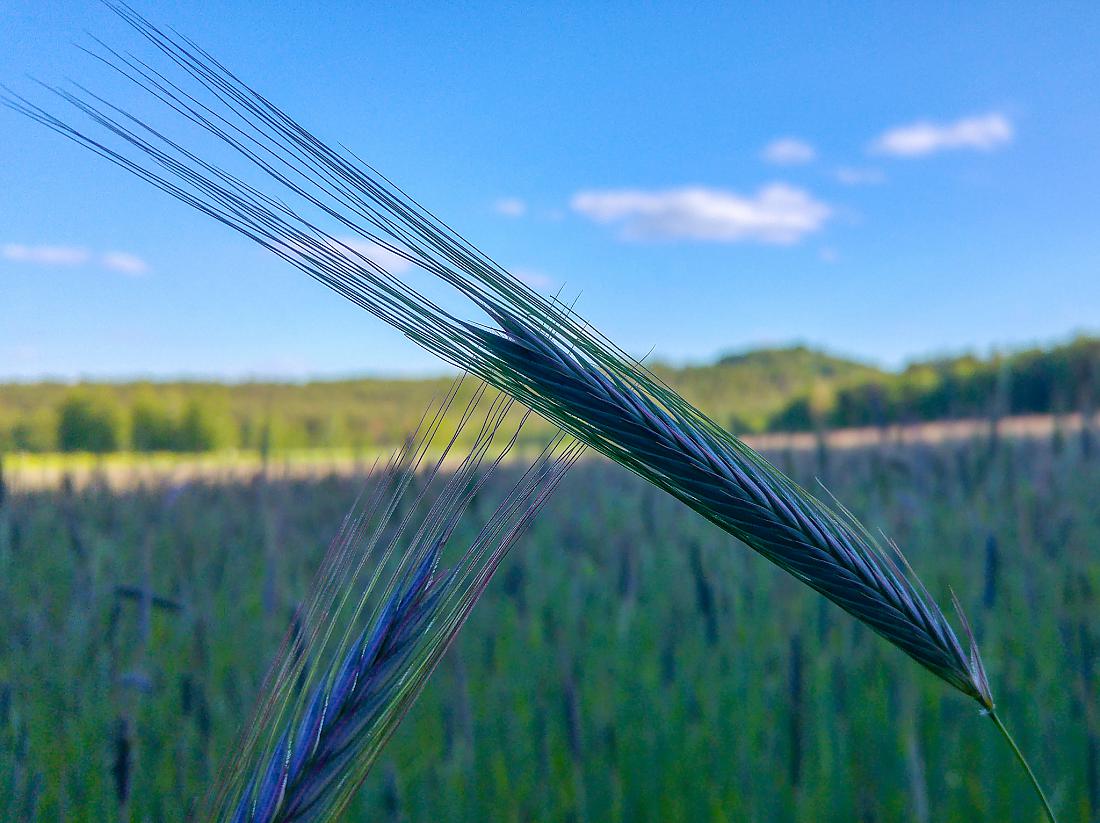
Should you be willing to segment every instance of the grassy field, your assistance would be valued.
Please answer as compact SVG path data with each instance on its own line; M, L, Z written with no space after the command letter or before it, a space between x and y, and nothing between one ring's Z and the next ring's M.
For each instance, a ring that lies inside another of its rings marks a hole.
M606 821L642 820L1037 821L1041 811L1002 740L969 703L848 617L676 503L601 460L579 465L500 571L465 631L367 781L349 819L398 821L533 820ZM180 820L203 791L249 711L260 680L317 562L363 482L351 471L318 478L273 477L164 484L151 474L119 489L98 482L37 489L9 487L0 502L0 807L3 819ZM1100 453L1089 432L1055 427L1048 436L991 439L983 434L936 443L890 441L856 448L779 448L769 456L807 485L817 476L854 511L898 540L939 601L954 587L976 626L1000 709L1039 771L1064 821L1100 821L1100 596Z

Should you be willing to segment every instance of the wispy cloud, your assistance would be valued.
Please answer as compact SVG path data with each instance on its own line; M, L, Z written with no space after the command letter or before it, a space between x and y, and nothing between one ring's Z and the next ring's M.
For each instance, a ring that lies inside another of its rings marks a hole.
M816 159L817 155L816 149L809 143L800 139L791 137L784 137L773 141L766 145L762 151L761 156L765 161L777 165L799 165L809 163Z
M118 251L110 251L96 254L86 248L74 246L46 245L35 245L15 243L8 243L0 247L0 257L13 262L56 267L72 267L94 264L106 270L136 276L149 272L149 265L144 259L130 252Z
M414 264L406 258L387 248L362 238L348 237L338 237L338 241L359 254L369 259L387 271L393 274L400 274L411 270Z
M10 243L0 248L0 254L4 259L16 262L52 266L71 266L80 265L88 262L91 256L88 250L77 247L41 245L29 245Z
M964 149L990 151L1010 143L1014 135L1014 127L1010 120L1001 113L994 112L965 118L948 123L936 123L929 121L922 121L888 130L873 141L869 149L874 153L902 157L918 157L942 151Z
M510 218L517 218L523 216L527 210L527 204L522 199L514 197L504 197L495 201L494 205L494 209L497 213Z
M599 223L622 223L622 237L633 240L654 240L681 239L720 242L756 242L768 244L792 244L821 229L832 213L832 208L803 190L783 183L774 183L761 188L754 195L746 196L723 190L700 187L691 187L660 191L648 191L632 189L578 192L571 201L572 209Z
M405 257L390 249L365 238L345 235L341 236L337 235L330 239L316 239L315 241L329 250L336 256L344 258L352 264L358 266L365 266L364 257L391 274L402 274L413 269L415 264ZM287 239L286 244L292 251L303 254L312 254L316 251L311 244L300 243L293 239Z
M135 276L145 274L149 269L148 264L141 258L133 254L125 252L113 251L101 255L99 259L101 265L110 270Z
M882 170L874 168L841 167L834 170L834 178L843 185L851 186L872 185L883 184L886 180L886 175Z
M546 290L556 285L556 281L552 278L544 273L539 271L527 268L514 268L509 271L518 279L535 290Z

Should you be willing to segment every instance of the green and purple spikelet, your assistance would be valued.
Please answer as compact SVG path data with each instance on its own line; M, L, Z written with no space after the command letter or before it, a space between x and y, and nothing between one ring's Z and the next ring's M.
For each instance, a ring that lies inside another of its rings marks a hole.
M409 655L430 620L441 588L433 573L440 546L426 554L405 587L392 593L374 627L360 636L349 651L331 682L317 685L294 735L286 732L272 752L256 793L246 790L233 817L235 823L302 820L318 810L331 786L343 778L347 761L355 756L357 741L392 697Z
M468 616L499 564L584 447L561 436L555 437L523 474L502 492L493 485L501 462L513 449L519 429L499 443L511 402L498 396L483 415L485 386L476 390L439 455L428 468L424 461L447 423L444 417L458 390L457 384L416 435L372 481L373 490L352 515L330 549L271 674L260 705L222 781L208 799L203 818L241 823L266 823L329 819L344 807ZM501 500L484 522L471 527L470 502L477 496ZM475 428L474 441L456 468L446 462L464 431Z

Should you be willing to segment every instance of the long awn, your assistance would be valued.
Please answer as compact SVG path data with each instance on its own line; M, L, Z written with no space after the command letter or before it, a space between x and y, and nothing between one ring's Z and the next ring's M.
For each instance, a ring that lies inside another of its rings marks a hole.
M430 409L418 431L369 481L369 492L349 514L315 578L312 591L300 609L269 677L259 706L219 784L206 800L203 819L263 823L333 819L346 805L464 623L501 562L585 447L559 433L502 495L489 484L512 449L524 420L511 427L507 418L512 401L500 395L487 402L484 383L474 393L454 424L444 417L458 394L458 381L446 397ZM474 533L463 519L478 496L501 500ZM473 430L473 440L456 466L449 465L462 433ZM445 444L434 454L442 434Z

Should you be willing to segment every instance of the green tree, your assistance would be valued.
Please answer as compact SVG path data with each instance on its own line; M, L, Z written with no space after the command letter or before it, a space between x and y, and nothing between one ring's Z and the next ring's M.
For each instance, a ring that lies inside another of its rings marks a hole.
M82 395L72 395L63 402L59 409L57 436L58 449L68 452L82 451L102 453L118 450L120 440L120 419L116 409L105 403L98 403L88 396Z
M25 412L22 416L16 416L5 428L6 432L0 433L0 448L19 452L46 452L56 449L57 418L55 409L44 407Z
M154 398L146 397L140 399L134 404L131 414L131 445L134 450L146 452L159 451L167 451L176 449L180 438L179 428L168 411Z
M208 406L197 400L192 400L186 406L179 423L176 441L176 450L191 452L210 451L229 444L227 421L217 414Z

